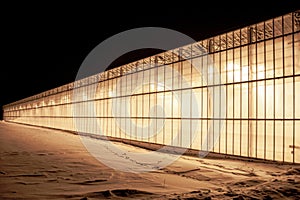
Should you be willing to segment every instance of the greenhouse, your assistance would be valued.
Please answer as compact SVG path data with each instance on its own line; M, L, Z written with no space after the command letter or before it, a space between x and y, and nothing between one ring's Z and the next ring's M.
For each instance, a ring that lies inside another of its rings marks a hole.
M288 14L219 35L155 55L91 76L76 81L3 106L3 116L6 121L84 133L100 135L116 138L180 147L219 154L300 164L300 27L300 10Z

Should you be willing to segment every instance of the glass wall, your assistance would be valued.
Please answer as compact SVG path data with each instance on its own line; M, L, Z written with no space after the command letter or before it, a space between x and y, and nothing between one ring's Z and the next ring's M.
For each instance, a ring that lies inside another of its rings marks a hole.
M300 15L298 11L250 26L156 55L65 85L7 105L3 107L5 120L14 122L114 137L188 148L231 155L295 163L300 163L300 94L300 28Z

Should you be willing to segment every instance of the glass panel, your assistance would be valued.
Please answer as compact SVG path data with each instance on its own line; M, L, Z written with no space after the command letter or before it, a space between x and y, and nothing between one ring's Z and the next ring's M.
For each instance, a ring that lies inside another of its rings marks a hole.
M157 113L157 117L162 118L164 118L165 117L164 112L165 112L164 109L164 93L157 93L157 104L156 109Z
M257 44L257 63L256 65L257 79L264 79L265 77L265 68L264 51L264 43L262 42Z
M249 57L248 52L248 46L244 46L246 47L242 47L242 73L241 81L248 81L249 73L249 64L248 55Z
M248 131L248 120L243 120L242 122L241 120L242 129L241 144L241 156L248 156L248 148L249 142L248 138L249 140Z
M254 80L258 79L256 77L256 63L257 59L256 52L256 46L253 44L254 45L250 45L249 50L249 67L250 65L249 70L250 70L249 72L250 80Z
M157 131L156 138L156 143L163 144L164 142L164 130L163 128L164 124L164 120L162 119L157 119L156 122L156 133Z
M240 143L241 145L241 140L240 121L238 120L234 120L234 145L233 143L234 147L233 146L234 150L234 155L239 155L241 154Z
M191 131L191 127L190 127L191 125L190 120L181 120L181 131L180 146L186 148L190 148L191 146L191 134L190 136Z
M202 100L201 96L203 95L202 92L202 88L198 88L200 89L193 89L192 92L193 97L192 102L193 100L192 105L192 118L198 118L202 117L202 112L201 114L202 110L201 111L202 107Z
M285 119L292 119L293 117L293 113L294 109L293 104L293 78L286 78L284 84L285 82L285 88L284 93L285 91L284 97L285 95L284 102L285 102L284 109Z
M276 79L275 82L275 118L280 119L284 118L283 117L283 106L284 108L283 101L283 79Z
M241 63L240 52L240 48L236 48L235 50L234 48L234 61L233 65L234 75L233 73L234 78L234 82L240 82L241 80L241 75L240 77L241 71L241 66L240 68Z
M157 91L163 91L164 89L165 82L164 78L165 76L164 71L164 67L162 66L163 67L159 67L158 70L158 78L157 87Z
M126 97L122 97L121 100L121 105L124 105L122 106L121 106L121 110L120 115L121 117L125 117L128 116L127 105L127 101ZM102 110L101 108L102 112L102 116L104 116L104 114L103 109L105 104L105 100L102 100Z
M132 75L131 86L131 90L130 94L138 94L142 93L143 76L143 73L142 72L138 72Z
M274 82L273 80L267 80L266 83L266 117L267 119L271 119L274 118L274 84L273 86Z
M233 118L233 97L234 99L233 92L233 85L228 85L227 88L227 118Z
M235 84L234 87L234 94L233 96L234 100L233 104L234 108L233 107L234 111L234 118L240 118L240 114L241 112L240 107L241 109L241 103L240 98L241 96L240 91L241 87L240 89L240 84Z
M284 75L287 76L292 75L293 73L293 48L292 35L289 35L284 37Z
M221 125L221 120L213 120L213 132L214 130L213 134L214 148L214 152L220 152L220 143L221 145L220 141Z
M257 83L253 82L249 84L250 88L249 86L249 117L253 119L256 118L256 93L257 95L256 90L256 84Z
M165 143L163 144L167 145L171 145L172 143L172 135L173 131L172 126L172 120L168 119L166 119L165 122L164 126L165 138Z
M294 133L295 137L294 139L295 143L295 147L300 147L300 121L296 121L295 124L295 135ZM295 148L294 151L294 157L295 163L300 163L300 148Z
M283 58L282 60L283 55L282 38L279 38L275 39L275 76L277 77L279 77L283 76Z
M149 130L149 142L155 143L157 140L157 125L156 127L157 122L155 117L154 116L150 119Z
M173 109L172 103L173 105L172 96L172 92L166 92L165 91L164 96L165 94L164 99L165 97L164 102L165 100L164 105L164 113L166 118L171 118L173 114L172 107Z
M156 87L157 81L157 68L153 68L151 69L150 70L150 92L156 92L157 90L157 85Z
M207 118L208 116L208 100L207 102L208 97L207 92L207 88L203 88L202 91L203 96L202 97L202 103L203 101L202 106L202 110L203 108L202 112L202 116L203 118Z
M273 153L274 147L274 121L267 121L266 124L266 159L273 160L273 159L274 151Z
M233 133L233 120L227 120L227 154L233 154L233 136L234 138Z
M297 102L300 102L300 92L296 92L296 91L300 91L300 77L295 77L295 108L294 113L295 111L295 117L296 119L300 119L300 103Z
M181 117L181 101L182 103L181 98L181 91L174 91L172 92L173 96L173 103L172 108L173 118L177 118Z
M294 60L295 74L300 74L300 47L299 42L300 44L300 32L295 34L294 35ZM300 28L300 25L299 26Z
M207 127L208 127L207 125L208 121L206 120L202 120L201 123L201 150L207 150L207 138L208 140L207 135L207 129L208 131Z
M228 83L232 83L234 80L234 69L235 67L233 61L233 50L228 50L227 53L227 63L226 67L227 71L227 81Z
M257 121L257 158L264 158L265 146L265 133L264 135L265 131L265 122L263 121Z
M146 71L143 71L144 74L143 79L144 77L144 82L145 84L143 86L143 91L144 93L148 93L150 90L150 83L149 85L150 81L150 71L148 70L144 70Z
M288 34L292 32L292 13L288 13L290 14L287 14L283 16L284 28L284 34Z
M214 145L214 131L213 120L208 120L207 123L207 129L206 140L204 136L204 140L202 141L206 141L206 147L204 144L205 149L209 151L213 151Z
M233 47L233 32L229 32L228 34L227 32L227 48L229 48Z
M181 88L190 88L191 86L191 61L189 60L187 60L182 62L182 67L181 84Z
M273 49L273 40L270 40L266 41L266 78L270 78L274 77L274 64L273 55L274 57L273 52L274 54Z
M112 128L111 119L112 118L107 118L106 122L107 120L106 129L106 135L108 136L112 136L112 131L111 126ZM90 123L86 123L85 125L87 129L89 126L88 124ZM88 122L89 122L88 118L87 121ZM86 131L89 132L91 131Z
M148 94L144 94L142 100L143 98L143 117L148 117L150 116L149 109L150 104L149 106L150 95Z
M260 81L258 82L257 95L257 116L258 118L263 119L265 118L265 83L264 81Z
M221 73L220 68L220 53L215 53L214 56L214 65L213 63L214 69L214 85L216 85L220 84L221 77L219 76L221 76L220 71Z
M173 126L172 124L173 130L173 138L172 143L173 141L172 145L176 146L180 146L181 134L181 125L180 120L174 119L173 120Z
M173 66L173 89L179 89L181 86L181 80L180 82L181 74L181 62L177 63L174 63Z
M109 99L107 101L106 109L107 115L105 116L110 117L112 116L112 101L113 100ZM89 107L90 107L88 102L87 101L86 108L86 116L92 115L91 114L91 112Z
M181 104L181 117L186 118L190 118L191 116L191 90L182 90L181 93L181 99L182 97Z
M223 83L227 83L227 71L226 66L227 68L226 63L226 55L227 57L226 51L222 51L224 52L221 52L221 82Z
M202 72L203 58L201 57L197 58L194 58L192 61L192 66L193 64L192 71L192 86L195 87L202 86Z
M117 134L117 130L118 128L116 123L116 119L114 118L112 118L111 121L111 134L113 137L117 137L120 135ZM94 124L93 129L93 133L96 133L97 129L96 124Z
M281 121L276 121L275 124L275 160L282 161L283 161L283 122Z
M252 157L256 157L257 140L256 139L256 121L252 120L250 120L249 125L249 156Z
M136 117L142 117L143 115L143 97L142 95L138 95L137 97L136 95L137 105L135 106L136 108Z
M284 161L289 162L293 162L293 149L291 148L293 145L293 121L287 120L289 121L285 121L284 128L285 126L284 133L285 134L284 141Z
M197 149L199 150L201 146L201 121L199 120L192 120L192 125L191 129L192 137L192 147L193 149Z
M134 126L135 130L135 136L137 140L142 140L143 138L143 133L144 135L143 130L144 123L143 125L143 119L141 118L137 118L135 121L135 128Z
M143 141L149 142L147 141L149 141L150 133L150 122L153 122L149 120L150 119L144 118L143 121L143 133L142 138L143 136Z

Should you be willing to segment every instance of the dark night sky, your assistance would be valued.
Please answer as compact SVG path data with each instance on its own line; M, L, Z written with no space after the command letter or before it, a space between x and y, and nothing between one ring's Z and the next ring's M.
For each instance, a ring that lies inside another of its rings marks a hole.
M93 48L106 39L118 33L134 28L152 26L173 29L189 36L196 40L200 40L223 33L290 12L300 9L299 3L284 1L280 3L273 1L271 5L262 5L252 1L247 3L227 5L218 5L217 1L200 7L201 1L195 4L183 5L174 2L168 6L153 2L145 2L134 7L130 5L121 5L116 2L109 4L61 5L57 4L31 5L26 4L4 5L1 9L1 78L1 87L0 106L44 91L74 81L78 70L83 60ZM123 56L112 64L118 66L153 54L157 51L140 51Z

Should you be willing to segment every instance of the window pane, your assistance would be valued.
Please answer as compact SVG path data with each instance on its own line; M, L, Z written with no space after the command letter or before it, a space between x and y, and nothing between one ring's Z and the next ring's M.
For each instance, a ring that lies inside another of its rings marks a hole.
M285 81L285 95L284 93L285 99L284 98L285 106L284 104L285 111L285 118L288 119L292 119L293 117L293 113L294 109L293 104L293 78L286 78Z

